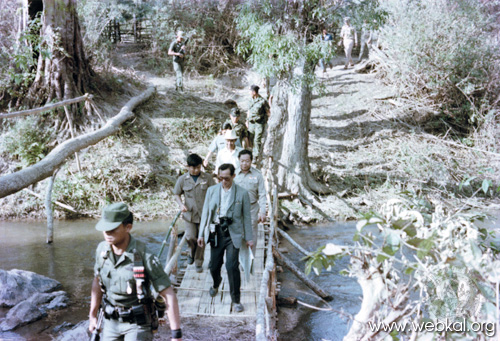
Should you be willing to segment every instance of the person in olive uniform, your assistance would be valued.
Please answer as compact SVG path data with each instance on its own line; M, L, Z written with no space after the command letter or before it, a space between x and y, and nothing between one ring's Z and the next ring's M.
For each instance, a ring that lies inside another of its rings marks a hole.
M171 43L168 51L168 55L173 56L173 64L174 70L176 74L176 91L184 91L183 84L183 75L185 62L184 59L186 52L186 48L185 46L183 32L179 31L175 40Z
M187 164L188 172L179 177L174 188L174 192L175 198L183 214L183 219L185 220L186 232L186 240L189 246L190 252L188 256L188 265L195 263L196 271L200 273L204 270L202 268L204 257L204 248L197 245L197 241L200 219L207 189L216 183L212 176L201 171L202 161L201 157L196 154L190 154L187 159ZM182 202L181 195L184 194L184 203Z
M89 328L91 332L96 328L98 311L102 301L106 313L101 337L102 341L115 340L152 340L153 336L150 313L151 309L151 293L149 285L153 286L155 291L163 298L167 305L167 313L172 331L172 339L181 340L180 318L178 302L168 276L164 271L158 258L147 249L144 243L131 236L130 232L133 226L133 216L125 203L114 203L104 208L101 220L96 224L96 230L102 231L105 240L99 244L96 251L95 276L92 284L89 320ZM134 273L138 261L143 266L144 278L136 280Z
M228 119L224 122L224 127L227 123L231 125L231 129L235 132L243 146L243 148L249 148L248 133L247 127L244 124L239 121L240 119L241 113L239 109L237 108L232 108L230 112L230 118Z
M252 161L252 152L248 150L242 150L239 153L240 168L236 170L236 175L234 182L248 191L250 199L251 209L252 227L254 239L254 243L252 249L255 252L258 237L258 222L264 223L266 221L267 201L265 183L261 172L255 168L251 167Z
M269 116L269 105L267 101L262 97L258 94L259 88L257 85L252 85L250 89L251 89L251 99L248 112L247 123L248 130L250 143L253 145L253 155L256 160L259 158L262 141L268 116Z

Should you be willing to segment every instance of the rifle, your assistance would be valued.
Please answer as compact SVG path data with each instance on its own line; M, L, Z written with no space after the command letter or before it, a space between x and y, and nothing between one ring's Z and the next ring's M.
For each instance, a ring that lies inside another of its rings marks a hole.
M164 240L163 240L161 248L158 254L158 258L160 258L165 246L167 243L168 239L175 224L180 215L181 215L182 211L179 211L177 214L169 227L167 234Z
M100 339L100 335L99 335L102 325L104 318L104 310L102 306L101 306L99 310L96 327L93 331L89 340L90 341L99 341Z

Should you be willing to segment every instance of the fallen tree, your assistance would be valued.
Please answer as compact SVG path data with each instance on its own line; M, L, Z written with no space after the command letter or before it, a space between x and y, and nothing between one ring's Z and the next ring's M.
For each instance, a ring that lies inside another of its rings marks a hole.
M37 163L20 171L0 177L0 198L7 196L42 180L52 175L54 171L62 165L68 157L84 148L95 144L107 137L114 134L119 131L121 124L133 117L133 109L151 97L155 91L155 87L151 87L139 95L130 99L117 115L108 120L106 124L101 128L93 132L70 139L59 145L50 152L44 159Z

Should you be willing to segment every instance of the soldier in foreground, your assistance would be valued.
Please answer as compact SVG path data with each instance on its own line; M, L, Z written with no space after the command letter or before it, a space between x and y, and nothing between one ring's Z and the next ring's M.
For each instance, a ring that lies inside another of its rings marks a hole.
M197 245L197 239L201 215L206 194L208 188L216 183L212 176L201 171L202 161L201 157L196 154L190 154L187 159L187 164L188 172L179 177L174 188L175 199L183 213L183 218L185 222L186 230L186 240L189 246L188 265L195 263L196 270L199 274L203 271L202 267L204 258L204 248ZM182 202L181 195L184 195L184 203Z
M259 87L256 85L252 85L250 89L251 91L251 99L248 112L247 123L248 130L250 143L253 145L253 155L256 162L259 157L262 144L263 134L264 134L266 125L270 112L269 104L264 98L259 95Z
M101 339L105 341L112 340L153 340L153 334L158 327L158 318L156 307L160 307L166 303L166 309L172 331L172 340L182 340L178 302L168 276L164 271L157 257L150 252L143 243L131 236L130 232L133 226L133 216L125 203L115 203L104 208L102 217L96 226L96 230L102 231L105 241L101 242L96 250L95 277L92 284L91 297L91 304L89 316L89 328L91 332L95 329L100 305L104 315L104 324ZM156 301L151 290L151 285L159 295Z

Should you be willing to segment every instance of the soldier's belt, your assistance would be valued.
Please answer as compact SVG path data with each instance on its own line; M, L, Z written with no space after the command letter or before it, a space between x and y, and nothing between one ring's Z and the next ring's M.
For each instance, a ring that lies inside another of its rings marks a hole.
M104 310L104 314L105 318L117 320L121 322L143 324L147 324L151 322L148 318L148 314L145 310L145 305L139 305L133 306L129 308L121 307L116 307L112 305L107 301Z

